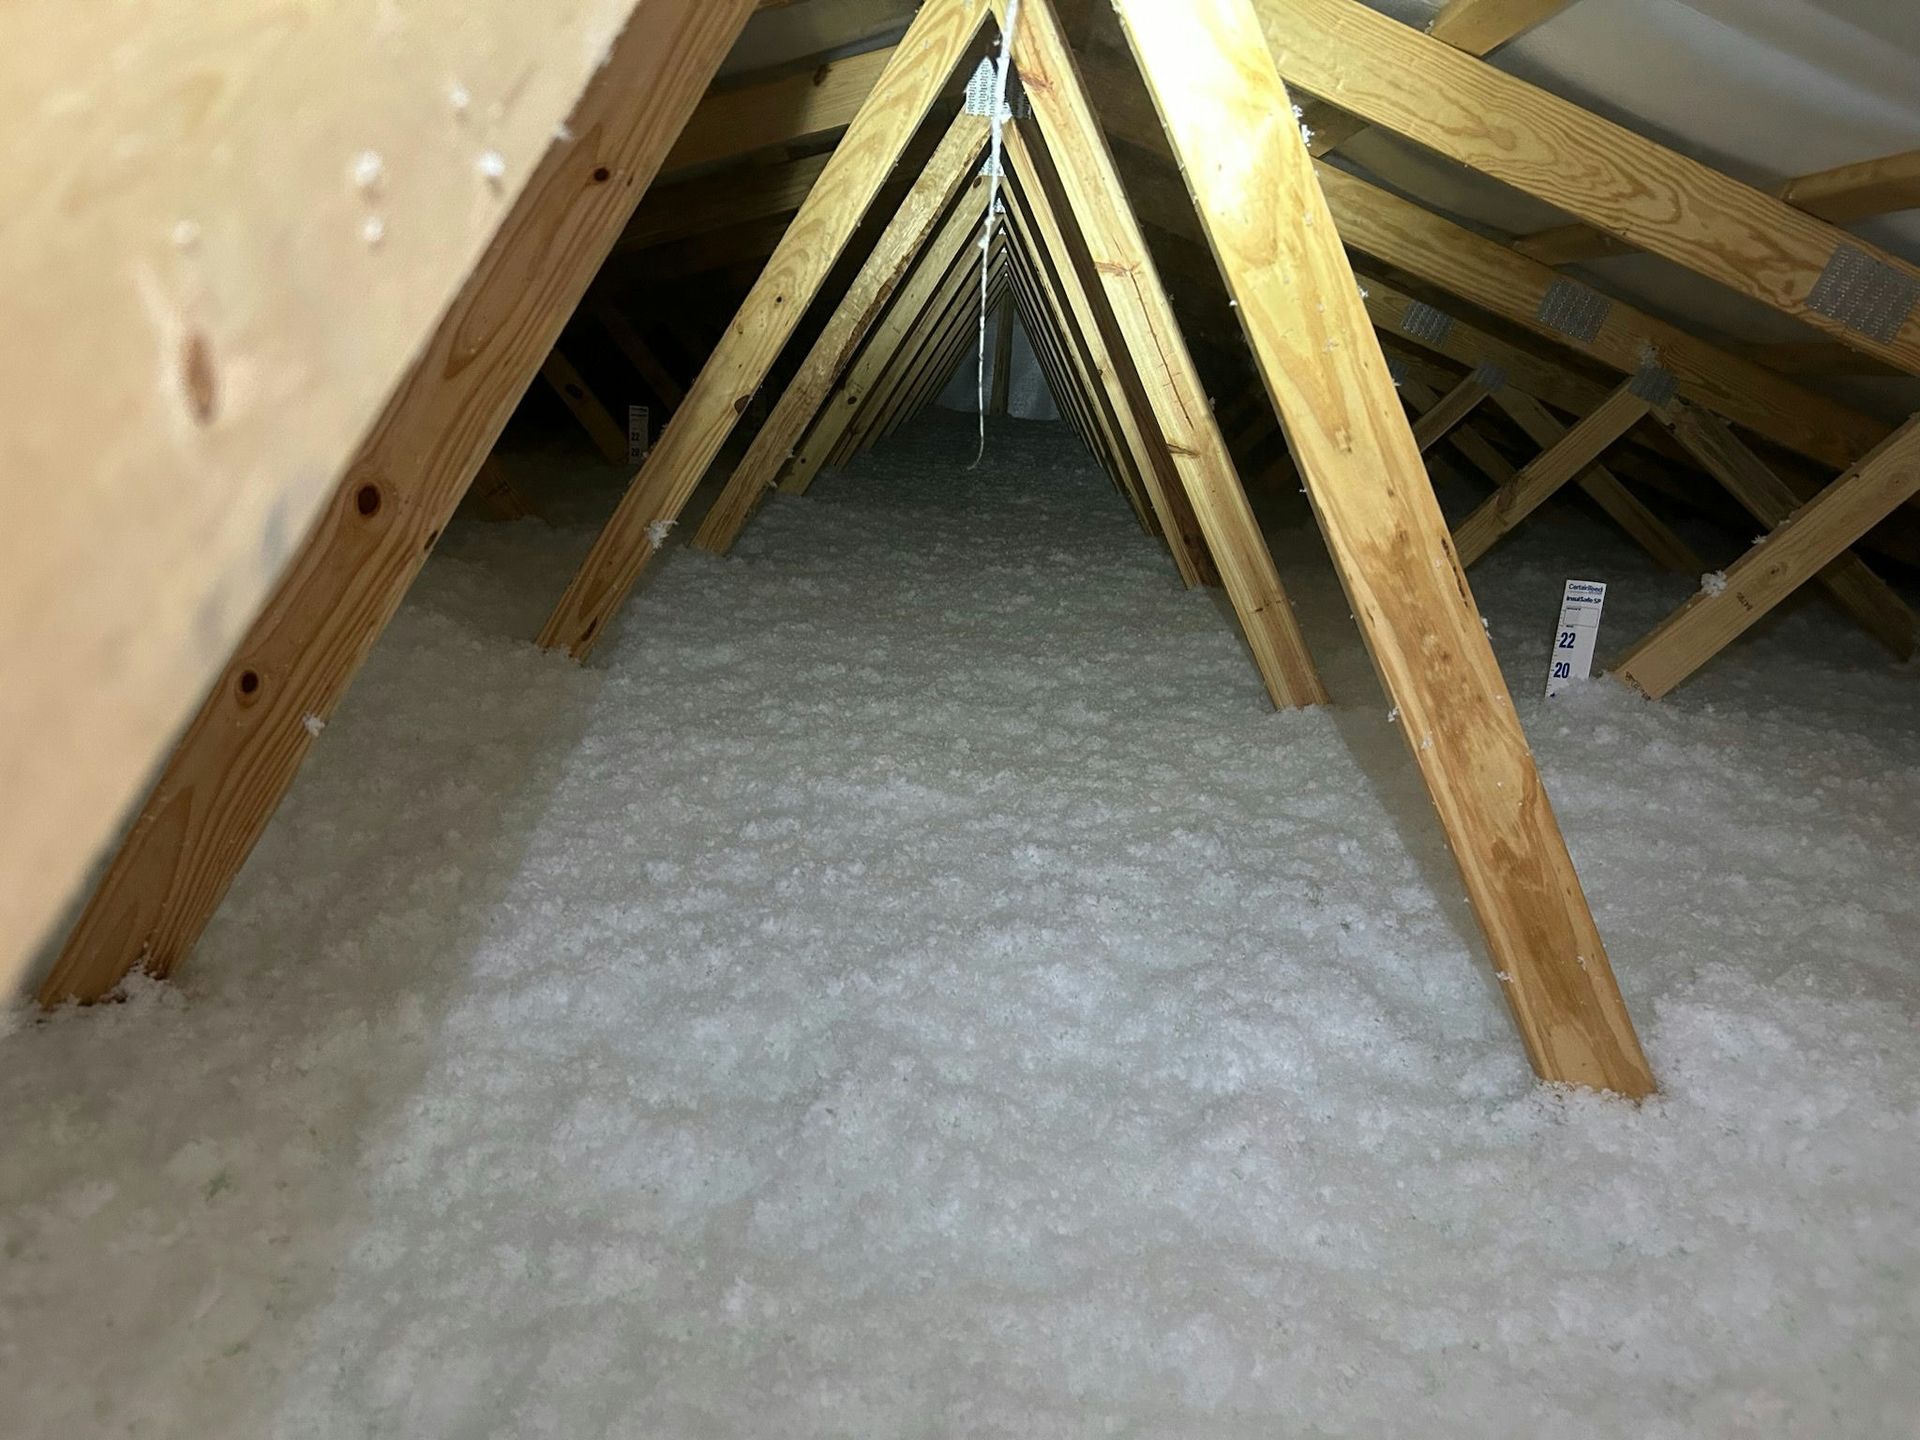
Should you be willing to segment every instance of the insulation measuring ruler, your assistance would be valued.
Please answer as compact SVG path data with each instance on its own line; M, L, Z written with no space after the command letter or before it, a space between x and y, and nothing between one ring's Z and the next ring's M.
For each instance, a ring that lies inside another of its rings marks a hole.
M1545 693L1550 698L1573 683L1589 678L1607 588L1604 582L1570 579L1565 584L1562 607L1555 635Z

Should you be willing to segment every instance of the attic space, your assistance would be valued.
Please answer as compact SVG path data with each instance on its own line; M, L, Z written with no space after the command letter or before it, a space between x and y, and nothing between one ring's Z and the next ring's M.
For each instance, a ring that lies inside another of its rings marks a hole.
M0 125L21 139L0 258L12 523L0 543L0 1390L17 1437L967 1436L1911 1437L1920 1409L1920 723L1914 704L1920 525L1920 34L1874 0L575 0L551 7L357 0L282 20L228 4L91 18L33 0L6 16Z

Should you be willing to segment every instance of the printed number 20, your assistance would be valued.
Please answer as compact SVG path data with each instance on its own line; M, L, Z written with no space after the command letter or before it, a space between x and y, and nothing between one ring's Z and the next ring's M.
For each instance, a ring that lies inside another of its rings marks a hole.
M1553 673L1553 678L1570 678L1570 662L1555 662L1552 667Z

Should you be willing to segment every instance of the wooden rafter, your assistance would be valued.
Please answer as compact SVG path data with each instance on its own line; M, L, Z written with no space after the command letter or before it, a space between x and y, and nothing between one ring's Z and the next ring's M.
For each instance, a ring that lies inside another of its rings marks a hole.
M829 160L826 168L632 483L543 628L539 643L583 659L611 620L658 544L662 526L673 523L749 401L965 53L972 47L985 16L965 0L927 0Z
M929 368L944 363L950 351L956 353L981 291L981 264L978 249L970 237L964 240L958 260L917 325L909 330L898 355L876 385L844 435L832 464L842 464L892 429L893 423L919 389ZM1001 242L996 242L995 251L988 257L989 289L999 267Z
M1517 324L1533 335L1627 375L1635 374L1652 354L1676 378L1682 396L1823 465L1841 469L1887 436L1890 426L1615 298L1554 289L1571 283L1553 269L1348 172L1323 163L1315 169L1343 240L1351 247L1422 282ZM1134 90L1108 69L1096 74L1096 87L1107 104L1102 118L1114 134L1147 155L1167 155L1167 141L1155 116L1130 103ZM1570 332L1542 318L1556 292L1593 304L1598 313L1597 330ZM1537 378L1522 385L1551 400Z
M1650 412L1651 404L1642 395L1637 381L1629 380L1617 388L1601 405L1587 415L1464 520L1454 531L1454 541L1462 566L1470 566L1558 490L1588 469L1602 453Z
M1013 58L1032 109L1032 119L1013 122L1013 129L1038 131L1041 147L1027 134L1029 153L1040 150L1037 180L1063 227L1082 242L1074 256L1091 288L1100 288L1128 354L1148 373L1148 392L1159 427L1273 703L1283 708L1324 702L1326 694L1254 517L1119 178L1077 67L1048 0L1030 0L1011 39ZM995 14L1004 20L1004 0L994 0Z
M827 62L808 71L787 70L773 77L750 78L708 95L691 117L662 171L670 179L690 169L736 160L761 150L835 132L850 124L893 58L895 47L889 46Z
M994 348L991 358L991 380L988 410L989 415L1003 416L1008 413L1013 352L1015 306L1009 297L1002 302L995 315Z
M1432 37L1468 54L1482 56L1546 21L1569 4L1572 0L1449 0L1426 29Z
M981 255L970 235L962 239L960 249L935 296L916 323L908 331L895 357L889 362L844 435L832 464L842 464L888 431L924 381L928 368L944 363L950 352L956 352L981 292ZM986 260L990 291L1000 268L1004 241L998 241Z
M1775 192L1785 203L1838 226L1884 214L1920 208L1920 148L1803 175L1786 182Z
M1042 321L1038 298L1028 269L1016 245L1009 247L1011 288L1004 304L1011 304L1029 329L1034 356L1055 407L1083 445L1105 468L1106 460L1082 391L1067 369L1059 341L1050 324Z
M1141 499L1132 486L1106 428L1096 392L1085 371L1076 344L1030 255L1017 242L1010 247L1016 301L1037 359L1048 379L1049 389L1062 413L1072 421L1082 441L1148 532L1152 533Z
M1707 568L1700 556L1604 465L1596 460L1574 478L1577 486L1660 566L1675 573L1698 576ZM1565 442L1569 429L1547 411L1536 399L1509 385L1494 395L1494 404L1547 454Z
M42 1002L100 999L138 965L163 976L190 950L405 591L557 338L749 13L749 0L648 2L645 20L624 32L568 119L572 138L551 148L337 486L320 521L183 736L40 989Z
M926 247L852 366L845 372L795 452L779 485L784 493L803 494L838 447L877 384L885 380L902 347L938 301L937 293L958 264L983 218L988 186L983 178L971 184Z
M1092 344L1075 321L1074 314L1025 223L1023 205L1017 195L1007 209L1008 222L1014 233L1016 252L1028 277L1047 331L1051 333L1078 390L1093 427L1104 465L1148 534L1158 533L1158 528L1130 450L1123 438L1110 395L1101 380ZM1034 334L1035 324L1028 322L1029 335Z
M94 7L33 0L7 7L8 82L0 90L8 162L0 170L0 385L7 398L0 466L8 491L8 522L0 545L0 947L0 984L12 982L122 823L327 508L343 469L515 205L562 121L631 17L640 28L671 34L687 7L678 0L619 0L542 9L490 0L421 0L405 9L408 44L365 3L268 10L242 3Z
M758 220L788 216L798 211L826 168L830 155L822 154L769 164L732 168L717 174L659 189L638 209L618 243L617 251L630 252Z
M1007 132L1005 156L1010 178L1009 222L1061 300L1072 329L1086 349L1090 374L1096 378L1120 451L1125 454L1184 583L1192 587L1216 576L1205 540L1147 400L1145 382L1124 345L1116 345L1117 330L1104 296L1085 277L1059 218L1041 188L1035 161L1028 151L1023 134L1016 125Z
M1358 620L1454 852L1530 1059L1540 1076L1641 1096L1655 1087L1433 495L1297 128L1285 86L1262 46L1258 20L1249 0L1194 0L1177 8L1139 0L1116 0L1124 29L1178 154L1239 316L1276 407Z
M1691 455L1752 515L1770 529L1782 525L1801 504L1796 492L1755 454L1722 421L1699 409L1679 402L1656 413ZM1855 554L1847 550L1819 571L1816 579L1838 607L1857 621L1899 660L1910 659L1915 651L1916 617L1904 601Z
M662 361L636 325L614 304L601 300L592 303L590 308L595 319L609 339L632 366L655 397L669 411L677 407L684 396L684 389Z
M1843 247L1894 280L1920 285L1920 269L1820 220L1370 9L1358 0L1260 0L1264 31L1282 75L1316 93L1337 97L1344 108L1549 203L1601 229L1913 373L1920 373L1920 305L1911 306L1886 340L1846 324L1810 301L1810 294Z
M1916 416L1856 465L1783 522L1640 641L1612 667L1614 675L1653 699L1664 696L1755 624L1797 588L1821 573L1869 528L1920 491L1920 416Z
M1451 0L1428 26L1428 34L1468 54L1481 57L1540 24L1568 5L1572 0ZM1310 152L1317 157L1332 152L1369 128L1363 119L1319 98L1307 98L1303 106L1302 122L1307 134Z
M842 373L952 203L977 171L989 137L987 119L961 110L954 118L935 152L912 185L809 352L696 532L694 544L713 553L725 553L777 477L809 422L815 417Z
M571 414L605 461L612 464L625 463L628 454L627 433L560 347L556 345L541 366L541 378Z
M1788 180L1771 192L1785 203L1834 225L1845 225L1879 215L1920 207L1920 148L1866 161L1848 164ZM1582 223L1572 223L1522 236L1514 248L1544 263L1556 265L1637 252L1636 245Z
M1823 465L1844 466L1885 437L1888 425L1704 341L1621 300L1595 296L1596 329L1572 332L1543 318L1556 285L1572 284L1547 267L1353 176L1323 164L1316 170L1343 240L1366 254L1517 324L1553 344L1588 357L1625 376L1637 373L1650 356L1675 377L1681 395Z
M868 448L879 439L889 436L923 407L947 382L977 337L977 309L981 288L976 266L929 344L903 373L903 381L877 412L874 423L861 438L861 448ZM997 300L1004 282L1006 258L1004 241L996 241L987 265L986 298L989 306Z
M1786 342L1741 342L1726 347L1732 352L1784 375L1898 377L1903 373L1871 356L1865 356L1835 342L1822 340Z
M1413 430L1416 447L1423 455L1464 421L1481 402L1494 392L1480 371L1470 373L1442 396L1423 414Z
M481 465L463 497L456 513L463 518L476 518L490 522L505 522L525 518L535 513L523 497L496 455L489 455Z

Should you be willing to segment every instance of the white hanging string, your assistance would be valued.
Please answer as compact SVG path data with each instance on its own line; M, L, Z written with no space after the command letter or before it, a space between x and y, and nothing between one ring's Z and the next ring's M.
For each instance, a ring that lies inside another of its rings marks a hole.
M980 246L981 252L977 366L978 450L971 468L977 468L985 456L988 383L987 377L988 351L987 347L989 263L996 222L1000 212L1001 155L1003 126L1009 115L1006 99L1011 63L1011 42L1017 22L1020 0L1009 0L996 63L990 115L990 146L988 164L989 198Z

